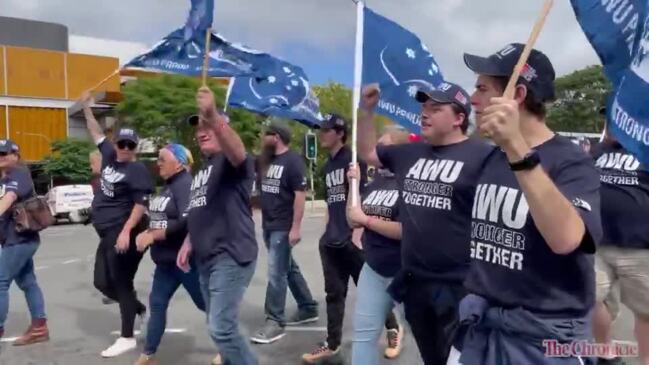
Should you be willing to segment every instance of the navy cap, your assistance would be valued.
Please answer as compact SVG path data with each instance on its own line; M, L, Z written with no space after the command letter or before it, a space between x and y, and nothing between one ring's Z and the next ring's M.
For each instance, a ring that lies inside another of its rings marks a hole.
M416 96L416 100L421 103L424 103L429 100L441 104L455 104L461 107L465 111L467 118L471 113L471 107L470 96L463 88L456 84L445 82L434 89L426 88L418 90Z
M347 123L344 118L336 114L328 114L324 116L324 119L320 126L321 129L333 129L339 131L347 131Z
M533 49L530 54L526 64L521 73L518 83L525 84L539 102L546 102L555 100L555 94L554 81L556 76L555 71L548 57L540 51ZM477 74L498 77L510 77L523 51L525 45L520 43L513 43L506 46L502 49L489 57L482 57L464 53L464 61L466 66Z
M138 144L139 140L139 138L137 134L134 129L128 128L123 128L119 130L115 139L115 142L126 141L130 141L135 143Z
M268 127L266 128L266 132L269 132L278 135L285 144L289 144L291 140L291 134L292 136L291 130L288 125L279 121L272 121Z
M14 142L10 140L6 139L0 139L0 153L18 153L19 151L19 146Z

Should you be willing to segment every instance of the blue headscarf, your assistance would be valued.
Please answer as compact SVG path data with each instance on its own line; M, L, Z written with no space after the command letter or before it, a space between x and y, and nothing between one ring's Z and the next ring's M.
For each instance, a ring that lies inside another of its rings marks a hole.
M185 166L190 166L195 162L191 153L187 148L180 144L170 143L163 148L169 150L180 163Z

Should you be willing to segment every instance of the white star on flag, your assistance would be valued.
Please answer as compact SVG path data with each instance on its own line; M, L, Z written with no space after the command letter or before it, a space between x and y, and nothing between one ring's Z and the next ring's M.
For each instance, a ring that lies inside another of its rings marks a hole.
M289 91L293 88L290 86L286 86L286 90L290 90Z
M438 66L434 63L431 64L431 69L434 73L438 73L439 71L439 70Z
M416 55L415 51L409 48L406 51L407 56L412 59L416 58Z
M416 85L412 85L408 87L407 91L410 96L411 97L415 97L418 91L418 87Z
M286 67L283 67L284 72L288 74L290 74L292 72L290 68Z
M277 104L277 102L278 102L276 98L272 98L269 100L271 104Z
M271 84L275 83L276 79L276 77L274 76L269 76L268 78L268 82Z
M297 80L291 80L291 85L296 86L300 85L299 84Z

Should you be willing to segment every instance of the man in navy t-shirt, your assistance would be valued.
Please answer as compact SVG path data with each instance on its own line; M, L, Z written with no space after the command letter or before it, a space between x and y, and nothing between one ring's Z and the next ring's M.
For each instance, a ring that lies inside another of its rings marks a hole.
M462 283L468 270L470 261L469 250L470 215L477 178L480 174L485 160L494 148L480 141L466 137L471 109L468 93L456 84L444 83L437 90L423 89L417 93L417 100L422 103L421 121L422 135L426 142L401 145L377 146L376 131L373 122L373 112L379 100L378 90L373 86L369 86L364 90L362 107L363 113L359 121L359 155L370 164L387 169L395 173L402 199L399 219L402 223L402 268L393 281L390 290L396 300L404 303L405 313L423 359L427 365L445 363L458 322L457 307L465 292Z
M306 198L306 167L302 157L289 149L291 138L291 130L286 124L275 121L267 129L263 136L264 148L258 173L262 176L261 189L262 222L264 233L264 239L268 252L268 283L265 302L266 324L254 334L251 340L256 343L269 344L285 336L284 328L287 323L285 316L286 292L289 287L298 305L298 312L289 320L289 324L302 324L316 321L318 317L318 308L298 265L292 255L292 248L301 241L301 226Z
M242 140L229 123L227 116L217 111L212 91L206 86L198 90L197 99L199 115L189 118L189 124L196 126L195 136L203 156L203 165L195 175L192 182L187 217L188 237L178 253L178 265L188 270L190 250L198 266L202 291L207 303L208 331L221 353L224 363L254 365L258 363L246 340L241 334L238 327L238 316L243 296L254 275L258 250L255 237L250 198L254 176L254 161L247 154Z
M465 285L470 294L460 304L461 333L456 344L461 350L460 362L464 364L553 364L557 362L579 364L581 360L576 356L571 359L551 357L563 348L557 344L588 339L590 317L594 302L594 258L595 244L602 237L599 210L599 177L589 157L568 139L554 134L545 123L545 103L554 100L554 69L548 58L541 52L533 49L516 85L513 100L501 97L524 47L520 44L511 44L489 57L465 55L465 64L479 76L471 100L476 111L478 131L498 145L499 149L489 157L478 181L472 212L471 241L471 257L473 261Z
M635 333L642 361L649 364L649 220L649 170L607 132L606 139L592 150L596 166L600 173L601 186L600 190L602 223L604 236L596 254L596 293L597 301L594 319L594 334L597 343L612 343L611 324L619 313L619 301L623 303L635 314ZM624 354L610 354L599 361L603 364L620 364L621 361L613 358ZM612 286L619 286L620 294L619 300L612 290Z

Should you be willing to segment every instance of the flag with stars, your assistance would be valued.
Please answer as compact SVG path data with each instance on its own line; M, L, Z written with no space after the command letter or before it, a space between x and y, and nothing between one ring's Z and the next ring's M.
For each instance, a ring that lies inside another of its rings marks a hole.
M196 77L202 74L204 60L206 31L212 26L214 6L214 0L191 0L191 8L185 25L170 33L148 51L136 57L124 66L124 69L141 70L179 74ZM219 34L212 32L210 46L208 76L213 77L225 77L256 74L260 63L268 62L272 57L265 53L251 49L243 45L231 43Z
M311 128L318 127L322 118L319 109L319 100L311 88L308 78L302 68L280 60L266 64L269 67L259 70L268 76L260 77L238 77L234 79L230 89L228 105L242 108L265 115L294 120L302 123Z
M435 88L444 81L443 75L433 55L417 36L394 22L380 15L365 7L364 14L363 49L363 69L362 81L363 85L378 83L381 90L381 98L376 112L383 115L404 126L414 133L420 133L421 125L421 105L415 100L415 96L420 87Z

